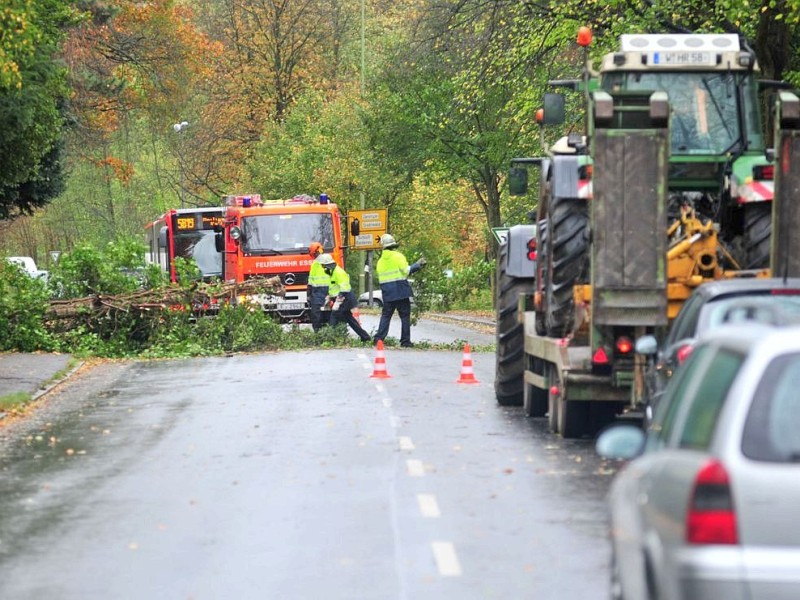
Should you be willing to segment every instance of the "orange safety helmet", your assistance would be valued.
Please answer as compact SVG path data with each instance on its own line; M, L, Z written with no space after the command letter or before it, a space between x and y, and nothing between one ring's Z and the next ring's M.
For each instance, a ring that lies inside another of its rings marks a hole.
M312 242L309 246L309 254L312 258L316 258L316 257L324 252L324 249L321 243L317 242Z

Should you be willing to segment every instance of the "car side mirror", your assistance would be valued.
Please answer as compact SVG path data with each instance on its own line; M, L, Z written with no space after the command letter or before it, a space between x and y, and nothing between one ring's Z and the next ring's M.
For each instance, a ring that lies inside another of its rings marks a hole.
M595 445L595 449L598 455L604 458L618 460L630 460L640 455L644 451L645 433L641 428L632 425L624 424L611 426L599 435Z
M351 223L350 228L350 232L351 236L355 237L359 235L360 233L360 222L358 218L354 218Z
M217 232L214 236L215 248L218 253L222 253L224 250L224 240L223 233Z

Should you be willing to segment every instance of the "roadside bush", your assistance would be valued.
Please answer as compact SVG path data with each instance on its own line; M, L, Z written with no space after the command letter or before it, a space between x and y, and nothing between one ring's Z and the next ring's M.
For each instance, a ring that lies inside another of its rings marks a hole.
M58 264L51 272L51 287L57 296L64 298L86 297L95 294L118 294L131 293L144 286L157 287L166 283L166 279L156 265L145 266L145 247L141 242L131 239L124 239L119 241L110 243L101 251L87 245L81 246L69 253L62 256Z
M218 315L214 318L203 319L197 323L197 335L204 339L215 340L221 350L225 352L234 352L258 350L270 350L280 348L283 341L284 333L281 325L260 309L254 310L250 307L225 305L220 310Z
M44 281L31 277L17 265L0 259L0 351L14 350L28 352L39 350L54 350L56 345L55 339L43 324L43 318L49 302L47 290Z

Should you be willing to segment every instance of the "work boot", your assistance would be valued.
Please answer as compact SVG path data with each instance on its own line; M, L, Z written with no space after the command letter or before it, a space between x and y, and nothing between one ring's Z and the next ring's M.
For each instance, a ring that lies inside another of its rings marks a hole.
M401 347L406 348L413 348L414 346L415 345L411 342L404 342L406 343L401 343Z

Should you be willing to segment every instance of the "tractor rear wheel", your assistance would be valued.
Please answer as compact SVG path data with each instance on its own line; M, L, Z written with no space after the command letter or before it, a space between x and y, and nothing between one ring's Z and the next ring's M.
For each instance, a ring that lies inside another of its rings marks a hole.
M549 219L549 234L551 238L552 258L546 279L547 291L547 334L551 337L564 337L572 332L575 320L573 288L575 284L583 281L587 278L588 255L588 208L585 200L574 198L552 198Z
M519 318L518 298L521 293L530 294L533 290L533 278L518 278L508 275L506 268L509 247L506 243L501 245L498 252L496 276L496 354L495 393L498 404L502 406L519 406L523 405L524 377L524 327Z
M744 268L749 269L761 269L770 267L770 256L772 208L772 202L756 202L744 205L744 252L746 258Z

